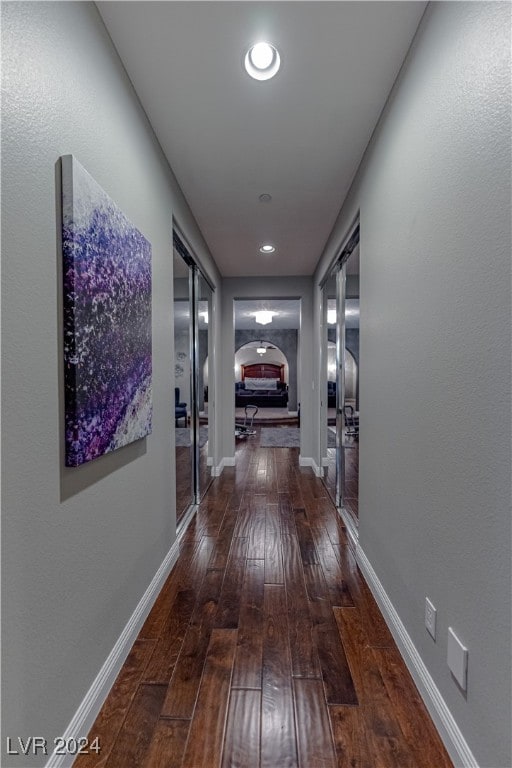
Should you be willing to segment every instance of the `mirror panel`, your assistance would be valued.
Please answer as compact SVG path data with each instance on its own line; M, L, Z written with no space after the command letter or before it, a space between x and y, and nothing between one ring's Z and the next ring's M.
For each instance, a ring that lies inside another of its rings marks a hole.
M197 304L198 312L197 327L198 331L197 352L197 383L198 426L198 487L199 499L204 495L212 480L211 469L213 462L213 442L211 432L213 421L211 417L213 402L213 386L210 386L209 367L213 345L213 336L211 332L212 318L212 304L213 292L210 286L202 274L198 271L198 299Z
M359 331L360 327L359 308L359 245L356 245L345 264L344 269L346 273L345 295L344 330L345 340L344 347L344 372L345 384L343 444L344 448L344 474L343 491L344 507L351 515L356 525L358 520L358 486L359 464Z
M326 436L324 446L322 462L324 466L324 481L328 491L334 503L336 503L336 488L337 472L336 449L336 409L337 387L336 341L337 335L336 312L336 270L331 275L324 285L323 289L324 325L324 337L323 341L325 353L326 369L326 406L325 410L326 426Z
M322 464L324 468L324 482L328 492L337 507L343 507L350 513L356 525L358 520L359 429L359 227L334 266L322 289L323 321L324 334L322 339L326 369L327 406L323 411L326 421L325 438L323 434Z
M176 516L178 525L187 510L194 501L194 456L191 424L192 402L192 381L191 358L192 341L191 328L192 306L192 278L191 269L180 255L173 248L174 328L174 373L175 411L174 415L176 448Z

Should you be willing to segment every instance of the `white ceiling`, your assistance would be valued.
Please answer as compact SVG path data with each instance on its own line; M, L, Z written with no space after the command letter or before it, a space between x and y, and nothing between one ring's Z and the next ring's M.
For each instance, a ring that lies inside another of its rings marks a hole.
M99 10L158 138L218 266L224 276L312 275L424 10L425 2L216 2L186 2L99 2ZM276 77L264 83L250 79L241 65L248 46L264 38L278 47L283 65ZM258 253L261 243L274 242L277 251L268 257ZM264 192L273 195L270 203L260 203L257 197Z

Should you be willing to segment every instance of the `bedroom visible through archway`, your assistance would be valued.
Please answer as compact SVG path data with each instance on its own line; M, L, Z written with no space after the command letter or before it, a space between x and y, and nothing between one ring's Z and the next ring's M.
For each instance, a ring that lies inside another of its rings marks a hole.
M237 449L248 438L262 447L300 448L300 405L298 367L298 356L300 325L300 299L235 299L234 304L235 330L234 370L235 404L235 433Z

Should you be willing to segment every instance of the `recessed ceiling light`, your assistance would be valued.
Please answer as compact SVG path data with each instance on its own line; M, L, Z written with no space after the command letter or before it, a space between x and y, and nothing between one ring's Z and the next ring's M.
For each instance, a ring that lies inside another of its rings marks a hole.
M262 41L252 46L247 52L244 62L245 68L249 75L255 79L262 81L270 79L276 74L280 67L280 57L276 48L269 43Z
M275 252L275 248L273 245L269 244L264 244L259 249L261 253L267 254Z
M267 193L262 193L264 194L259 195L259 201L262 202L269 202L272 200L272 196L271 195Z

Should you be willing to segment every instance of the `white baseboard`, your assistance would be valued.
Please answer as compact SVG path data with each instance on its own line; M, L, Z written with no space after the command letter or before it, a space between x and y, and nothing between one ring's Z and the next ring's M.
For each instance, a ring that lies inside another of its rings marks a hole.
M177 528L176 532L177 540L176 544L179 544L198 509L198 504L191 504L184 514Z
M181 528L179 537L173 544L118 639L64 733L63 738L64 744L70 739L86 738L103 704L119 673L124 662L171 570L178 558L179 550L179 540L187 528ZM44 768L70 768L77 755L57 755L54 752Z
M341 517L352 545L357 553L358 542L359 540L359 532L356 524L354 520L348 511L343 507L337 507L338 512Z
M221 475L224 467L231 466L235 466L235 457L223 457L218 465L212 469L212 476L217 477Z
M293 417L298 416L298 411L288 411L288 416Z
M313 469L314 473L317 477L323 477L323 469L318 466L312 457L303 457L299 455L299 466L308 466Z
M479 768L477 761L463 735L413 642L384 588L372 566L361 547L357 543L356 552L357 562L380 608L388 626L396 642L400 652L414 680L422 698L436 726L446 748L455 765L464 768Z

